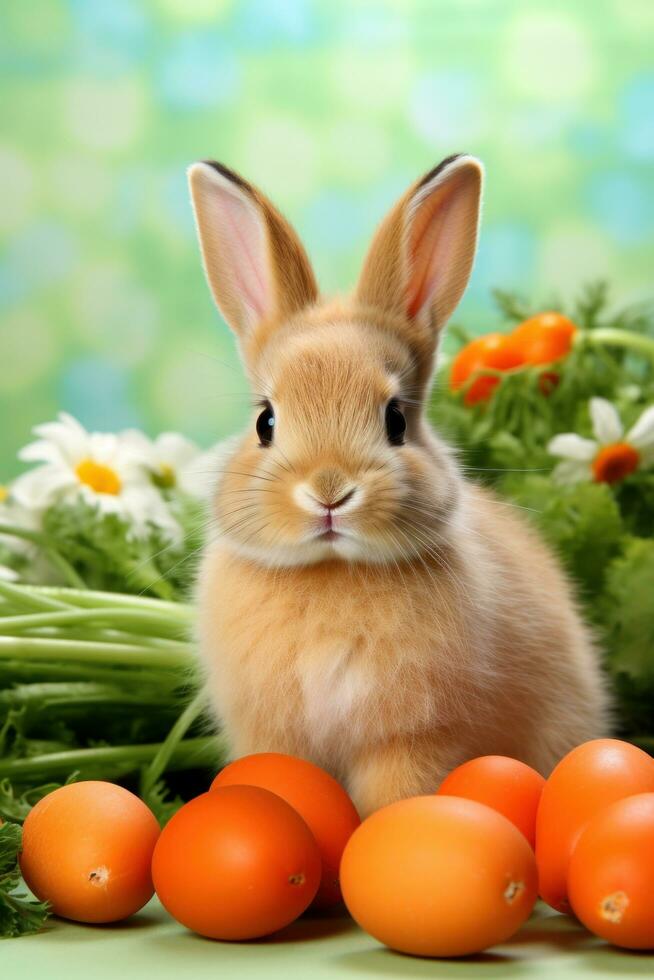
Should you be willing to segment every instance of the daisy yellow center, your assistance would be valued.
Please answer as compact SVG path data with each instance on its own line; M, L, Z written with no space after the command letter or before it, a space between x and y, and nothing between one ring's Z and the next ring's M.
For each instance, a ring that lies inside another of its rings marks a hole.
M639 454L634 447L624 442L619 442L601 448L592 463L594 478L597 482L614 483L622 480L629 475L637 468L640 458Z
M85 458L75 468L76 475L80 482L88 486L97 493L116 495L120 493L122 484L118 475L111 467L97 462L89 458Z
M7 487L3 485L0 485L0 503L6 501L9 495L9 492Z

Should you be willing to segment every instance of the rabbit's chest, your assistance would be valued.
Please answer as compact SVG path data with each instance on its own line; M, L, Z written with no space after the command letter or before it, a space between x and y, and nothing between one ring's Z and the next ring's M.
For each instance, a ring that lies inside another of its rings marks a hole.
M358 727L361 716L374 694L376 684L374 675L369 666L362 660L346 637L336 635L298 650L294 667L306 726L313 740L330 739L336 734Z
M418 616L415 602L397 601L397 584L378 572L361 586L347 569L317 578L319 570L303 569L282 576L230 562L226 565L216 561L204 581L208 601L201 603L200 646L217 712L242 752L274 747L282 751L306 752L309 746L313 758L331 757L362 741L381 739L406 727L408 717L420 728L432 724L448 704L457 703L440 679L434 637L440 635L428 613Z
M342 739L345 732L355 733L375 696L378 680L374 667L361 647L358 635L335 627L333 616L331 624L317 622L314 617L309 624L300 620L285 621L271 614L268 618L265 641L255 648L239 644L240 652L233 648L239 661L238 698L248 691L246 701L258 712L264 698L270 712L270 724L279 726L316 746L330 742L337 735Z

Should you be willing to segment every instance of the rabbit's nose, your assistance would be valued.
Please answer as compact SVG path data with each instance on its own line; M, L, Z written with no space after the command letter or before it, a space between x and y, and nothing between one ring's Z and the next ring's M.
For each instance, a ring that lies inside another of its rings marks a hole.
M326 507L331 510L337 509L349 501L354 495L356 488L352 487L337 500L330 503L325 503Z
M332 485L331 487L315 479L309 482L300 484L295 488L295 500L305 510L318 515L331 514L360 496L360 488L353 484L347 484L341 479L338 486Z
M310 482L310 494L321 505L331 510L341 507L350 500L356 491L356 487L345 476L340 470L328 468L316 472Z
M325 499L314 492L308 491L308 496L317 504L329 511L333 511L344 505L354 497L357 487L353 487L343 494L336 500Z

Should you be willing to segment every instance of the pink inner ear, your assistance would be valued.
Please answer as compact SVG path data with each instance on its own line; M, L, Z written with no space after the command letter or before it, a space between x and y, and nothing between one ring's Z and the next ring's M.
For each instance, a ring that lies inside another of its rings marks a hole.
M468 281L475 250L478 213L479 180L478 174L462 171L442 178L443 183L424 189L422 199L418 198L409 219L409 278L407 292L407 313L413 319L428 307L431 311L430 321L439 329L449 317L458 303Z
M459 254L457 238L457 232L460 226L457 213L457 196L454 192L436 191L419 208L413 220L410 245L410 276L408 292L408 314L413 318L426 306L436 299L442 284L453 271L452 267Z
M262 319L269 313L271 299L265 240L262 219L257 216L254 210L227 191L222 190L211 200L211 206L216 211L214 226L218 231L224 266L231 278L233 288L258 321Z

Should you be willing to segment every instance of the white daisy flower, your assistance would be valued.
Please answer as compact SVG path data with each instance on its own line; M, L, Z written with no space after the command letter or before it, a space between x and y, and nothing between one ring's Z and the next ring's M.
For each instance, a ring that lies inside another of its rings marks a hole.
M587 480L610 483L619 482L637 469L646 467L654 463L654 406L648 406L626 434L617 411L611 402L603 398L595 397L590 400L589 407L594 439L584 438L574 433L560 434L551 439L547 447L549 453L563 459L553 470L554 479L562 483L571 483Z
M150 471L155 484L162 488L178 488L188 495L202 499L206 498L213 487L212 475L217 468L215 453L202 451L194 442L177 433L167 432L161 434L153 440L139 430L127 430L120 435L133 450L136 456Z
M43 464L16 478L11 487L11 498L21 507L29 511L42 512L56 502L82 500L96 507L104 514L116 514L130 522L136 534L143 533L151 522L169 531L173 536L179 535L179 526L170 513L164 501L153 485L145 467L137 462L131 445L114 434L90 433L73 417L61 412L56 421L37 426L33 432L40 438L19 452L20 460Z

